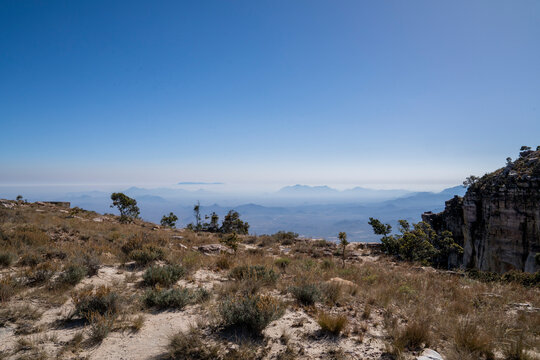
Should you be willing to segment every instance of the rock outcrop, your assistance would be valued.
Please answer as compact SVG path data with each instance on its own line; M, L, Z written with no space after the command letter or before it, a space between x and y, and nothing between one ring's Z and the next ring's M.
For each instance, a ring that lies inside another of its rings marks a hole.
M446 202L446 209L440 214L424 213L423 219L434 227L436 231L449 230L454 234L454 239L464 247L464 253L461 262L465 267L501 273L514 269L529 272L535 272L540 270L540 185L540 151L525 150L521 152L520 158L514 162L508 161L507 166L474 181L463 198L455 198Z

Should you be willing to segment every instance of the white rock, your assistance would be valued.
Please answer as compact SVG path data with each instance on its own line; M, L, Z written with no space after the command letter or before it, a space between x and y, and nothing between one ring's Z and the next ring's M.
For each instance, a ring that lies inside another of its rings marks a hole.
M421 356L417 357L417 360L444 360L442 356L437 352L431 349L426 349L422 352Z

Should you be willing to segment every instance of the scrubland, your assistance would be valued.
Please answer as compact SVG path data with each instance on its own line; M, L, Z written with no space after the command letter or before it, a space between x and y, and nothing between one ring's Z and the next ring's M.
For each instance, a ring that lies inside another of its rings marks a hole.
M0 206L0 359L379 359L415 359L426 348L434 349L446 359L540 359L540 290L536 285L526 286L517 281L480 281L458 271L442 271L412 263L398 262L360 244L348 244L344 266L338 245L321 240L296 239L286 235L242 236L237 253L220 245L220 235L179 229L164 228L140 220L122 225L115 216L42 204L3 202Z

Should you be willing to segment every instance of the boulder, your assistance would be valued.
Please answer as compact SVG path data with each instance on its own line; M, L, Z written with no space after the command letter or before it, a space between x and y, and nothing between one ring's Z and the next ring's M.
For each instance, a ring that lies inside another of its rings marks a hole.
M348 280L347 280L337 277L331 279L326 282L328 284L336 284L345 287L356 287L356 284Z
M431 349L425 349L420 356L415 359L420 360L444 360L442 356L437 352Z
M234 253L234 251L221 244L217 243L213 244L202 245L197 248L197 250L207 255L216 255L222 253L220 252L224 252L232 254Z

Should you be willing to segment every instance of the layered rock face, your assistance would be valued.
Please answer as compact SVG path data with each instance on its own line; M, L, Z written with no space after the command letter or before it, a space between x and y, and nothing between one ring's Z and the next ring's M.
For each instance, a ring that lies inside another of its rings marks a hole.
M530 272L540 271L540 229L540 151L523 151L519 159L514 162L509 162L506 167L485 175L471 185L463 199L455 198L447 202L445 211L438 214L425 213L422 218L429 223L437 230L451 230L457 242L461 242L464 249L462 264L466 267L502 273L514 269Z

